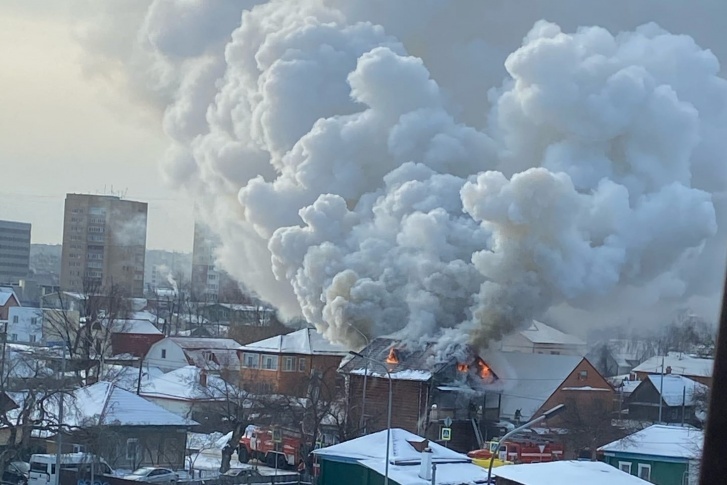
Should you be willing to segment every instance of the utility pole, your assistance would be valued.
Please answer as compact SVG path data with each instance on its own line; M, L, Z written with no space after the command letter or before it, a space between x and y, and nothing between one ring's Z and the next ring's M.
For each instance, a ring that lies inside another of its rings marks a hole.
M56 461L55 468L56 472L55 477L55 485L60 485L61 462L62 442L62 428L64 417L65 377L66 367L65 344L61 346L62 355L61 378L61 387L59 397L59 407L58 428L56 438Z
M662 422L663 402L663 389L664 375L665 377L664 370L664 356L662 356L662 364L660 384L659 397L659 418L658 420L660 424Z
M685 387L683 389L683 395L681 423L683 427L685 423L685 410L686 390L686 384Z
M6 353L6 347L7 339L8 325L9 321L7 319L4 323L4 329L2 337L2 359L0 362L0 391L4 392L5 388L5 375Z

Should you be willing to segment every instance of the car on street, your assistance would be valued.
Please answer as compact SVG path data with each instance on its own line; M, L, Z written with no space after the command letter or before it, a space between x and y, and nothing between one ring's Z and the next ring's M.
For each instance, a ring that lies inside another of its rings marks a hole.
M178 480L178 475L171 469L156 467L143 467L136 470L130 474L123 477L124 479L148 483L175 484Z
M21 485L27 484L29 476L30 465L26 462L18 461L13 461L6 466L2 476L2 482L10 484Z

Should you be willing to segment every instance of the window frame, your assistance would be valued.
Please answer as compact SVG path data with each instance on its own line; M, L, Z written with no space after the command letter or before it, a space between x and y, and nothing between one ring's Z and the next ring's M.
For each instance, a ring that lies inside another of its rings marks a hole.
M125 452L126 460L135 463L139 459L139 455L140 447L138 438L128 438L126 441L126 445ZM133 455L129 454L132 449L130 449L130 445L133 443L134 444L133 449Z
M298 358L298 367L297 365L298 372L307 372L307 359L303 357L299 357L301 358Z
M261 360L259 353L249 352L244 352L242 362L243 368L252 369L259 369ZM254 357L254 365L248 365L248 357Z
M638 463L637 468L637 477L647 481L651 481L651 464ZM648 474L646 477L642 477L642 470L648 470Z
M618 469L626 473L631 474L632 466L632 462L623 461L619 461L618 464ZM626 471L623 467L625 466L629 467L627 469Z
M167 353L166 349L161 349L161 357L162 359L166 359Z
M261 363L261 369L268 371L277 371L279 366L279 360L278 355L262 354ZM269 367L265 364L268 360L274 364Z
M292 356L285 356L283 357L283 361L282 370L285 372L295 372L296 370L297 363L296 361L296 357Z

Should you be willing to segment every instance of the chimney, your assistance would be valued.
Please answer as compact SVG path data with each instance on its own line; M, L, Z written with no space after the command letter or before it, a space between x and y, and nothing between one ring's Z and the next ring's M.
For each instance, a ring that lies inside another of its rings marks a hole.
M199 384L204 387L208 386L207 385L207 375L206 370L202 369L201 368L199 375Z
M432 476L432 466L433 454L431 448L427 447L422 451L421 456L421 461L420 466L419 477L425 480L431 480Z
M672 368L671 366L667 366L665 372L668 375L672 373Z

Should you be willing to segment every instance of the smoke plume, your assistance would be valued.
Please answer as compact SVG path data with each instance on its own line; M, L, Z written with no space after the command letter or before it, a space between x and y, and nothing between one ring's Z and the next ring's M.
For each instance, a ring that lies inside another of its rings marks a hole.
M635 302L643 308L662 307L718 291L725 235L723 191L727 180L727 88L717 56L705 47L724 48L722 29L698 20L724 18L727 8L718 3L677 3L667 16L656 2L558 2L532 2L532 9L510 7L500 2L423 2L275 1L256 3L156 0L136 28L134 46L123 50L124 63L136 67L127 84L164 112L163 126L172 141L162 168L165 179L195 196L202 216L221 236L220 265L288 316L302 315L332 341L361 343L357 329L369 335L397 334L412 340L443 333L450 339L484 343L557 306L603 312Z

